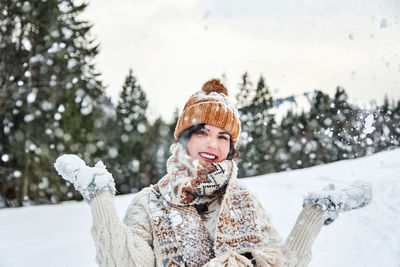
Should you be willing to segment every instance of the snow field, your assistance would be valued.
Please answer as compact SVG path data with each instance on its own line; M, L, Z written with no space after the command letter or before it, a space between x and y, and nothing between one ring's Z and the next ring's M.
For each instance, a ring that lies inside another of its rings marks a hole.
M309 267L368 266L400 267L400 181L400 149L378 153L372 156L351 160L347 160L300 170L290 171L250 178L242 180L260 199L271 218L273 224L284 238L288 235L302 207L303 198L309 191L319 191L328 184L345 185L357 180L363 180L372 184L373 199L369 205L364 208L343 213L330 225L323 227L313 246L313 258ZM84 202L71 201L58 205L48 205L6 209L0 209L0 267L42 266L44 267L97 266L95 262L95 249L90 233L91 222L90 207ZM121 219L133 195L116 196L116 206Z

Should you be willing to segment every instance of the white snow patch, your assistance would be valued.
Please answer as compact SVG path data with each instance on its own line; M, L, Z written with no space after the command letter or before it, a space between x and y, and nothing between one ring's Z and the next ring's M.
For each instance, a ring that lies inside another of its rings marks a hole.
M145 124L141 123L139 123L137 127L137 129L138 133L142 134L145 133L146 129L146 128Z
M63 34L65 39L69 39L73 34L73 31L71 29L63 27L61 30Z
M372 133L375 129L376 128L372 126L374 122L374 118L373 114L371 114L367 116L365 120L363 132L364 134L368 134Z
M54 119L58 121L59 120L62 118L61 114L57 112L57 113L54 114Z
M67 64L67 68L70 69L74 68L77 64L79 62L74 58L70 58L72 59L69 59Z
M116 158L118 155L118 150L116 148L112 147L108 152L108 155L112 158Z
M3 162L7 162L9 159L9 155L7 154L3 154L1 157L1 158Z
M48 49L48 53L54 53L58 52L59 48L58 43L53 43L51 47Z
M25 50L30 51L32 47L32 45L30 41L24 38L22 41L22 44Z
M58 108L58 112L63 113L65 110L65 108L63 104L61 104Z
M33 121L35 117L34 116L33 114L28 114L24 116L24 120L25 122L29 122Z
M176 227L181 224L183 220L182 219L181 215L177 210L173 209L172 208L170 214L169 212L169 216L171 220L171 222L173 227Z
M27 97L27 102L29 103L33 103L36 99L38 90L35 88L33 88L32 92L29 93Z

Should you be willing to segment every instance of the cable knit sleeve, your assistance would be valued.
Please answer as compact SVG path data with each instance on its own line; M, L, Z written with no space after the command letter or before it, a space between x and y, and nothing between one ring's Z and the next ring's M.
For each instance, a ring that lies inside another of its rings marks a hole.
M96 247L96 260L100 267L122 267L126 266L149 267L155 267L155 262L154 253L152 247L152 232L147 213L145 209L146 194L142 192L138 193L130 205L125 216L124 223L121 222L116 211L114 201L114 196L108 192L103 192L92 199L90 203L92 212L93 222L91 231Z
M296 222L283 247L283 252L287 261L286 266L293 267L307 267L312 257L312 246L324 223L326 217L325 212L320 209L316 207L310 206L305 206L298 217Z
M257 201L258 205L257 209L259 214L261 230L264 238L264 241L266 245L264 249L256 251L253 256L256 261L256 266L272 266L299 267L307 267L310 261L312 254L312 246L323 225L325 217L324 211L318 208L310 206L304 207L297 219L297 220L291 232L285 242L284 244L278 232L270 223L270 220L261 204Z

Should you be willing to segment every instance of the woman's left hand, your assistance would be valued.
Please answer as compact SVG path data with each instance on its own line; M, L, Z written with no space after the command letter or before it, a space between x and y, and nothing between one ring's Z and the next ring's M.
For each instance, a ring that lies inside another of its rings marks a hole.
M333 222L337 217L340 212L348 211L353 209L357 209L365 206L371 202L372 198L372 187L370 183L363 181L356 181L348 186L340 188L336 188L335 184L331 184L324 188L323 191L309 193L304 199L303 206L314 206L326 211L326 215L327 217L324 224L327 225Z

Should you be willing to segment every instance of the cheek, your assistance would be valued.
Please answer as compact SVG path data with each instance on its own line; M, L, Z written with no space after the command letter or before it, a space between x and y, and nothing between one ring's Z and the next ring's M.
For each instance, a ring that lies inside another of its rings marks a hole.
M192 135L190 139L189 140L187 147L189 155L192 157L193 157L198 154L197 153L198 148L200 145L200 141L198 137L197 139L195 135Z
M228 142L229 143L225 143L220 146L220 148L221 156L224 158L221 160L225 160L227 157L229 153L230 147L230 143Z

